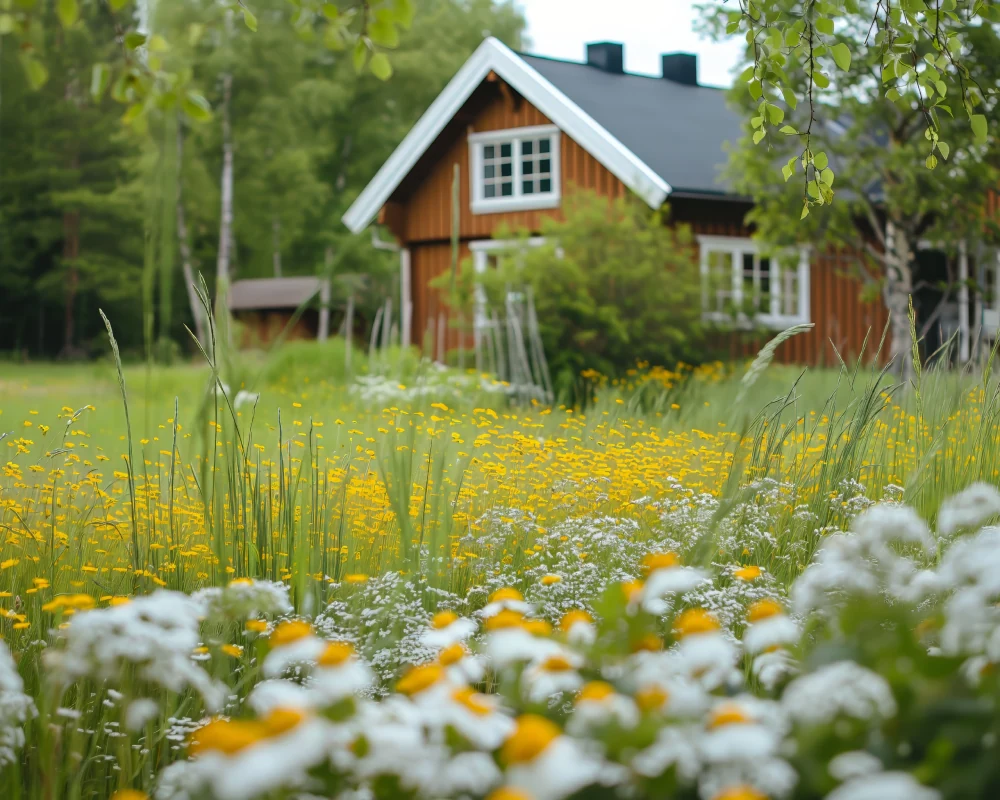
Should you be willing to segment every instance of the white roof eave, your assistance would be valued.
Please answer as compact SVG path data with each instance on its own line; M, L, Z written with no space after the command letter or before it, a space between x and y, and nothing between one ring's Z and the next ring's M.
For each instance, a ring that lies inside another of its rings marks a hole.
M449 122L492 70L653 208L659 208L671 191L669 184L575 103L508 47L491 36L481 44L418 121L343 216L342 221L353 233L359 233L373 221L384 204Z

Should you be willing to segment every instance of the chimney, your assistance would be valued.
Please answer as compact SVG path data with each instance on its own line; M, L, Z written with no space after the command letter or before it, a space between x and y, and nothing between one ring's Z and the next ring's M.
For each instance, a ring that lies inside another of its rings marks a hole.
M587 64L609 73L622 74L624 70L623 44L614 42L598 42L586 44Z
M692 86L698 86L697 71L697 55L689 53L677 52L662 55L662 77L669 80L685 85Z

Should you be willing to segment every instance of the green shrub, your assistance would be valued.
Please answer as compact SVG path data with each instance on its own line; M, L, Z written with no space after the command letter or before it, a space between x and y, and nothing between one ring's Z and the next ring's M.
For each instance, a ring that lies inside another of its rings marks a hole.
M478 277L492 306L502 308L505 294L513 287L531 288L538 318L539 332L557 389L574 384L583 370L595 370L606 375L620 375L640 362L670 364L703 360L704 334L700 311L700 279L692 236L687 226L667 224L665 212L654 212L630 198L612 202L583 191L566 200L565 220L544 220L541 232L547 241L543 246L520 248L516 256L501 259L498 268Z

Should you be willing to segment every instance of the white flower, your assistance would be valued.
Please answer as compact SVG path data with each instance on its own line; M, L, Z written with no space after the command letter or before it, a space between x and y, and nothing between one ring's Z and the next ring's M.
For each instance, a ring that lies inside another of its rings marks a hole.
M435 615L430 628L421 635L421 643L431 648L445 648L458 643L463 642L476 632L478 625L474 620L459 617L452 612L444 611Z
M695 681L709 691L716 689L736 678L735 669L738 653L731 641L719 631L685 636L670 653L671 671Z
M845 781L865 775L881 772L883 768L881 760L866 751L857 750L841 753L830 760L828 767L829 774L839 781Z
M595 728L613 723L623 728L632 728L638 723L640 715L639 708L631 697L620 694L610 685L601 681L595 681L584 685L575 700L573 712L567 724L567 731L576 736L584 736Z
M789 716L799 723L811 725L829 724L841 716L862 720L878 720L890 718L896 714L897 707L889 684L882 676L851 661L842 661L824 666L811 673L795 679L784 691L781 702Z
M266 676L271 677L279 676L292 666L307 664L314 664L324 652L328 643L324 640L312 635L308 635L284 645L275 647L265 658L263 664L263 671Z
M672 567L657 569L651 572L641 590L639 598L639 602L644 610L651 614L662 615L671 609L672 605L663 599L667 595L674 596L683 594L690 591L709 580L708 576L702 570L678 565Z
M492 751L498 748L514 729L514 720L505 713L497 697L479 693L465 685L457 685L447 680L443 680L416 694L412 701L420 713L420 719L429 729L441 731L450 726L474 746L485 751Z
M50 648L45 652L46 665L57 680L66 684L87 676L102 681L115 681L126 664L133 665L139 679L176 693L190 687L199 692L210 711L219 708L225 697L225 687L192 661L191 654L199 644L201 604L181 592L159 590L150 595L136 598L125 604L80 612L72 617L71 624L59 633L64 646Z
M544 659L529 666L522 675L522 685L529 700L536 703L541 702L558 694L577 691L584 682L576 670L583 665L583 660L580 656L564 649L562 652L555 652Z
M602 761L584 749L582 743L570 737L558 734L558 729L550 722L531 717L527 719L523 717L518 721L517 728L502 750L502 755L508 762L505 776L507 785L525 792L535 800L560 800L590 785L600 782L603 776Z
M788 651L780 649L758 654L753 660L751 667L751 672L765 690L770 691L782 680L798 671L798 664Z
M743 635L743 645L746 652L752 654L760 653L775 647L783 647L797 643L801 634L798 624L785 614L776 614L762 619L749 625Z
M36 710L32 699L24 693L24 685L15 663L5 643L0 639L0 769L19 760L18 752L24 747L25 741L23 725L35 716Z
M250 392L242 389L237 392L234 403L234 408L238 410L245 405L255 405L259 399L259 393L255 392Z
M501 781L502 775L491 754L477 752L462 752L444 761L427 780L422 787L424 793L432 797L449 797L459 795L484 796Z
M939 511L937 523L938 533L948 537L960 529L977 527L990 518L1000 514L1000 493L995 486L984 483L976 483L943 502Z
M910 773L900 772L880 772L880 773L865 775L851 779L826 796L826 800L938 800L941 796L937 790L921 785Z
M676 767L678 776L682 781L689 782L694 780L701 767L697 744L699 730L698 726L681 726L665 725L659 729L654 743L634 756L631 763L632 769L643 777L654 778L663 774L672 767Z
M523 615L528 614L534 609L530 604L525 602L520 592L510 588L504 588L493 593L490 598L490 602L479 611L478 615L485 619L493 617L503 611L513 611Z
M519 626L490 631L486 639L486 651L490 661L498 669L502 669L515 663L528 661L533 662L542 661L549 656L559 652L563 649L558 643L548 638L534 635Z
M880 503L859 514L852 522L852 528L859 536L870 541L884 543L899 542L919 545L928 552L933 552L934 542L926 523L911 507L892 504Z
M230 582L226 587L213 587L200 590L192 594L192 600L201 605L201 615L207 618L243 619L260 615L286 615L292 612L288 587L281 583L262 580L238 579Z
M130 703L125 714L125 725L126 729L132 732L136 732L140 730L150 721L156 718L159 713L159 707L155 700L148 698L139 698Z
M280 708L308 708L312 704L309 692L304 686L284 679L271 679L262 681L256 685L248 696L247 703L258 716L264 716L270 711Z

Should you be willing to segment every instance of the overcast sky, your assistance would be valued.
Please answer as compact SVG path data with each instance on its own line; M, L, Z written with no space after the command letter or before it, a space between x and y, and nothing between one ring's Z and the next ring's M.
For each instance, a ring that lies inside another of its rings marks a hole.
M697 53L699 63L699 82L706 85L730 86L733 67L738 63L743 44L741 38L717 44L700 37L693 29L698 13L692 0L514 0L524 12L528 24L529 52L562 59L583 60L586 42L606 40L621 42L625 45L625 67L628 72L660 74L659 55L665 52L684 51Z

